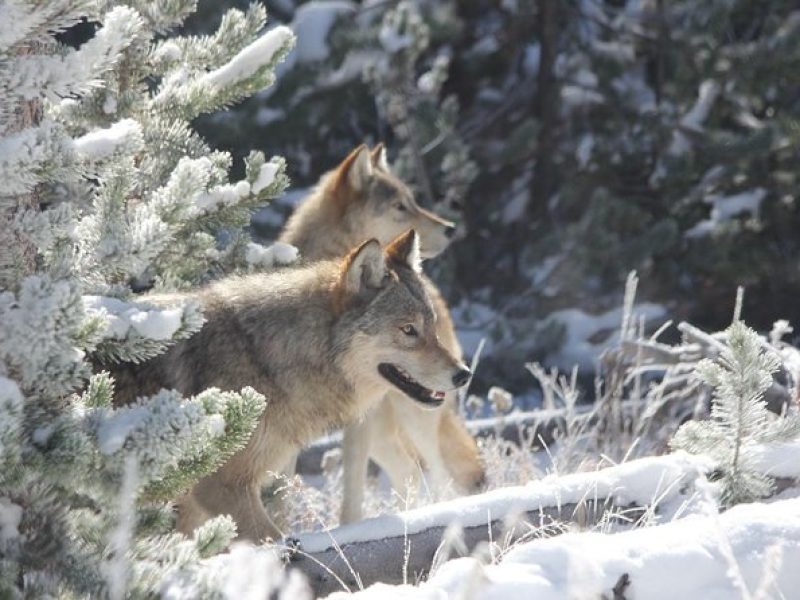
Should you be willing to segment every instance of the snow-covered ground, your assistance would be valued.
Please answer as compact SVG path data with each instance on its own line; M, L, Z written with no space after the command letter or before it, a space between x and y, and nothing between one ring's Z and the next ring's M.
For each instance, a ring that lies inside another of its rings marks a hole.
M451 526L468 527L485 526L488 521L512 514L533 513L548 507L565 507L596 500L602 503L607 499L616 506L645 506L658 504L664 514L672 515L681 510L692 500L696 480L707 466L704 461L683 453L676 453L666 456L646 458L590 473L578 473L559 477L553 476L521 486L501 488L476 496L467 496L394 515L385 515L339 527L333 530L299 536L300 542L305 552L320 552L335 545L342 546L355 542L413 535L435 526Z
M562 600L566 598L634 598L638 600L666 600L683 599L726 600L734 598L794 598L800 586L800 498L776 502L740 505L722 514L695 515L663 525L614 534L589 532L573 533L519 544L494 564L483 564L478 558L466 557L447 562L426 582L418 586L394 586L378 584L353 595L338 593L328 598L368 600L469 598L473 600Z
M308 575L310 586L322 597L359 600L432 599L507 600L597 598L637 600L759 598L794 598L800 583L800 497L797 487L791 487L763 502L738 505L722 513L718 506L716 485L705 478L713 469L708 459L677 452L663 456L644 458L596 471L549 477L523 486L510 487L374 518L295 539L299 552L289 563L288 573L280 574L273 547L239 546L208 561L212 570L228 573L237 598L263 598L265 591L287 598L314 597L298 577L298 571ZM797 480L800 475L800 443L785 443L751 450L760 471ZM605 508L640 506L646 509L633 515L630 509L617 511L618 519L603 518L601 512L577 514L576 506L594 501ZM551 518L554 505L561 516L560 527L533 532L518 524ZM176 586L167 597L181 597ZM254 577L234 576L254 571Z

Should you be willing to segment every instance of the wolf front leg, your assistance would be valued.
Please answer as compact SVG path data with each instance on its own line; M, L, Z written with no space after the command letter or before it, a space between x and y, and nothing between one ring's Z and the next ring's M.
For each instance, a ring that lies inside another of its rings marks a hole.
M362 519L362 512L367 473L371 420L372 412L366 416L364 421L349 425L343 430L342 451L343 475L343 496L340 517L340 524L350 523Z
M444 408L428 409L419 406L401 394L390 392L387 398L395 414L395 418L403 435L407 438L427 469L428 475L427 479L435 495L452 486L452 481L441 451L440 424Z
M408 437L403 432L403 428L398 414L394 409L394 404L390 398L394 392L390 392L373 412L371 416L372 426L370 432L369 455L387 474L391 483L392 487L405 503L411 505L417 500L421 476L421 470L416 452ZM409 401L406 397L400 396L401 400Z

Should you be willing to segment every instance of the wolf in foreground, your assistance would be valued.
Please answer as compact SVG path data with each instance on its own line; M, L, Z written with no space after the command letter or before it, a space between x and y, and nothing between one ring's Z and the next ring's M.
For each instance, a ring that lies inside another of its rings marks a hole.
M256 542L280 535L260 500L260 488L268 472L279 472L300 448L331 429L344 426L360 418L391 389L402 391L408 404L441 405L447 393L465 384L472 373L436 338L436 315L418 271L418 239L413 229L382 249L377 240L366 241L341 258L271 273L227 278L190 293L145 297L151 304L168 305L194 298L200 303L207 321L200 331L164 354L122 373L118 381L118 400L124 402L162 388L174 388L185 394L196 394L209 387L235 391L248 384L267 397L267 406L247 446L216 471L196 484L178 503L178 530L189 534L211 516L229 513L236 522L240 537Z
M364 144L351 152L338 167L323 176L313 193L300 203L289 220L279 239L297 247L305 260L328 259L342 255L351 246L372 237L385 244L410 226L419 232L422 258L435 257L447 247L455 230L454 225L417 204L410 189L390 171L383 145L379 144L371 152ZM485 475L476 444L455 412L455 394L450 392L442 409L432 411L411 403L395 388L362 421L345 428L343 444L344 488L341 521L347 523L361 518L368 459L372 459L385 470L394 488L405 498L412 497L419 484L420 461L427 467L433 487L442 488L454 480L460 491L475 492L482 487ZM436 320L436 333L442 344L453 356L461 357L462 353L446 303L433 283L422 275L424 286L433 303Z

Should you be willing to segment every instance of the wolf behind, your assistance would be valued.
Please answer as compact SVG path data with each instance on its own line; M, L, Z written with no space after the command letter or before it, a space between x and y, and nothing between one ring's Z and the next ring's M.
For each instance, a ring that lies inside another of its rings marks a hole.
M229 513L236 521L240 537L257 542L279 534L260 501L260 487L269 472L279 472L301 447L333 428L343 427L364 415L390 388L404 392L406 402L440 406L446 393L466 383L471 372L436 339L434 310L418 272L418 240L411 230L383 250L376 240L367 241L340 259L272 273L227 278L191 293L144 297L155 305L169 305L192 297L200 302L207 322L199 332L162 355L137 366L126 365L118 381L118 401L130 402L138 395L153 393L162 388L174 388L187 395L212 387L235 391L248 384L267 397L267 406L247 446L214 473L201 480L178 504L178 529L188 533L212 516Z
M410 190L389 169L384 148L380 144L371 151L364 144L349 154L338 167L323 176L314 192L296 208L279 239L297 247L304 259L315 260L340 256L351 246L373 236L384 244L410 226L420 234L421 255L425 258L436 256L447 247L455 230L454 225L417 204ZM485 478L476 444L453 409L455 394L450 394L443 410L427 411L411 403L395 390L361 422L345 429L343 448L345 477L342 522L357 520L361 515L368 457L374 459L387 473L394 488L407 499L419 485L420 458L425 465L435 486L443 487L453 480L464 491L473 492L480 488ZM436 332L444 347L455 356L461 357L462 353L447 306L434 284L423 276L426 290L432 300L437 317Z

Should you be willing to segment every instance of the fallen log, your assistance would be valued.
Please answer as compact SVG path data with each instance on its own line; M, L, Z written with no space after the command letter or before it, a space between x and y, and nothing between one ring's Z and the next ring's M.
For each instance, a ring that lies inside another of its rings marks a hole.
M392 515L386 515L321 532L302 535L291 543L297 546L288 567L301 571L318 597L338 590L365 587L377 582L390 583L414 582L426 576L433 565L455 554L462 555L472 553L481 544L492 541L506 547L518 540L557 534L567 528L586 528L602 522L612 525L615 521L636 522L651 515L671 512L692 499L695 481L711 468L706 460L680 453L666 456L646 458L595 472L553 477L518 487L507 488Z

